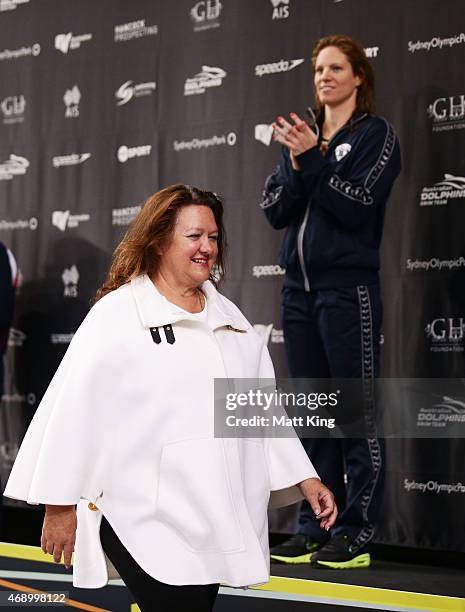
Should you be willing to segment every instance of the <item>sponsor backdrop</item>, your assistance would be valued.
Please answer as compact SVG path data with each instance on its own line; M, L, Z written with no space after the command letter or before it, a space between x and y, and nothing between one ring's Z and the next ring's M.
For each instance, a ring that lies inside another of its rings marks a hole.
M279 375L286 373L280 317L280 292L283 270L276 264L281 234L269 227L259 206L263 183L278 161L279 149L271 141L271 124L277 114L302 113L313 102L310 52L321 35L346 32L361 41L376 72L378 112L394 123L403 151L403 170L389 202L382 253L383 268L384 318L382 356L384 377L460 377L464 370L465 286L465 88L462 71L465 60L465 6L461 0L390 0L179 0L175 2L156 0L80 0L0 0L0 239L15 253L20 271L16 313L6 358L7 377L1 412L0 474L4 485L23 432L106 271L113 250L146 197L167 183L184 182L216 191L225 197L230 246L228 278L223 291L237 302L267 340ZM389 440L386 494L377 540L384 543L465 551L465 482L463 474L464 440L434 440L435 427L465 418L465 392L421 412L417 426L430 428L431 440ZM296 510L271 516L273 529L288 528Z

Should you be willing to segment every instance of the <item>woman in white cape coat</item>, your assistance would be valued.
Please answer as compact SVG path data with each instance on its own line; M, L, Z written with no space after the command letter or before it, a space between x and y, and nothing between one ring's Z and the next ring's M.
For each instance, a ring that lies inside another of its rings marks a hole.
M115 253L108 279L97 295L97 301L77 331L27 431L5 491L5 496L47 506L41 542L43 550L69 566L75 549L73 579L75 586L93 588L104 586L108 580L105 550L143 610L164 585L180 585L174 593L186 598L193 611L195 596L186 585L213 585L214 595L197 609L210 610L220 582L236 587L266 582L269 576L267 505L290 505L305 496L321 519L322 529L331 528L337 512L331 492L321 483L298 438L215 439L213 430L214 378L274 378L274 374L267 348L238 308L216 290L212 273L223 274L225 237L222 221L222 204L214 194L175 184L149 198ZM144 577L139 584L132 584L121 561L115 562L100 535L102 516L118 545Z

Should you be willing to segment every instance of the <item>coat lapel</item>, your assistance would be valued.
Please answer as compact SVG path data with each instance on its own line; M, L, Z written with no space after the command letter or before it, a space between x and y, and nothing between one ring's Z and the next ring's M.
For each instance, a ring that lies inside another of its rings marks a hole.
M146 329L174 324L182 320L197 320L195 316L177 309L159 292L148 276L144 274L131 280L130 284L137 310L142 326ZM207 300L207 324L212 331L224 327L228 327L233 330L246 332L248 327L244 322L229 305L227 300L219 293L210 281L206 281L201 288Z

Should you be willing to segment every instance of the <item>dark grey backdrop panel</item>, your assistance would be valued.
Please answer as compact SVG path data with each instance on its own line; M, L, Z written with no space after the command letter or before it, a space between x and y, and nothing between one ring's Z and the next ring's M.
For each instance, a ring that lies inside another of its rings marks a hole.
M279 376L287 374L279 306L282 275L277 259L282 233L270 228L258 206L264 180L278 162L279 148L270 141L270 126L277 114L302 113L313 104L311 50L318 37L332 33L348 33L361 40L376 72L378 111L394 124L402 145L403 169L389 201L382 250L384 311L382 369L384 376L461 377L464 368L465 244L463 237L465 185L465 91L462 72L465 56L465 37L461 32L465 9L462 0L375 1L371 0L158 0L113 1L31 0L0 12L0 239L14 251L20 270L16 315L6 359L7 385L1 410L0 471L4 483L23 432L106 271L113 250L146 198L161 186L180 181L215 190L225 197L230 253L225 293L238 303L268 343ZM452 440L390 440L388 446L386 494L377 539L386 543L465 551L463 465L464 443ZM290 528L293 512L270 516L273 529ZM452 485L447 493L439 485Z

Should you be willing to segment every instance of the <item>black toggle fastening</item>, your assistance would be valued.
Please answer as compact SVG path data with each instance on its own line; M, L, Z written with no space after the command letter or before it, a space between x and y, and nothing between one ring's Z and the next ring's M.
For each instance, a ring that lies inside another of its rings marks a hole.
M161 343L161 339L158 327L151 327L150 330L152 337L153 341L157 344Z
M175 342L175 338L173 330L171 325L164 325L163 328L165 332L166 339L169 344L173 344Z

